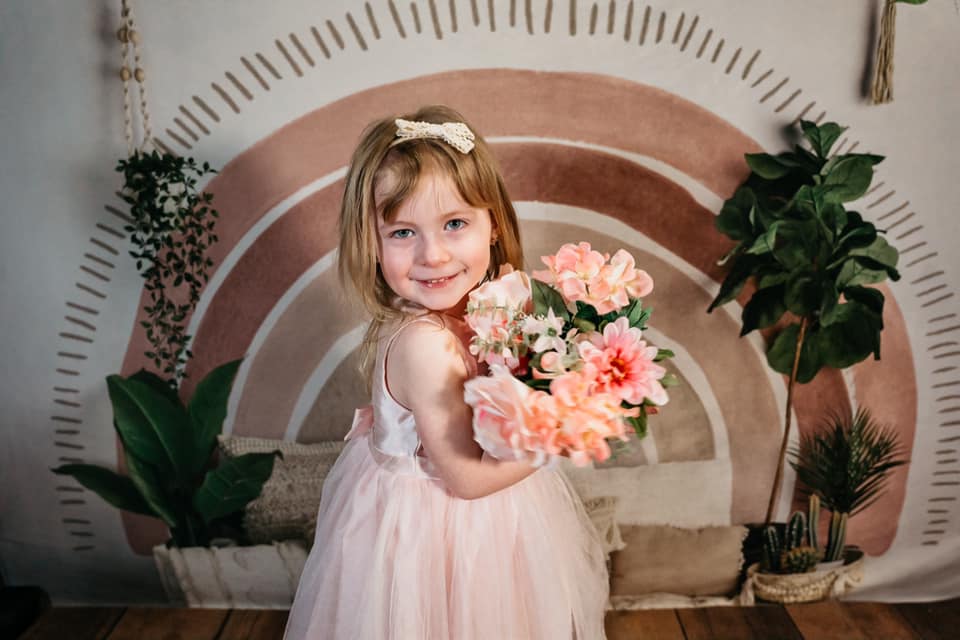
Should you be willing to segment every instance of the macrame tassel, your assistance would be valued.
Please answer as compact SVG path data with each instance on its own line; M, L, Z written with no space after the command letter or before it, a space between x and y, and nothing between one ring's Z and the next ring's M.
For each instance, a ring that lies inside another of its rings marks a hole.
M896 0L886 0L881 21L880 37L877 51L874 77L871 92L871 99L873 104L880 104L892 102L893 98L894 45L896 14Z

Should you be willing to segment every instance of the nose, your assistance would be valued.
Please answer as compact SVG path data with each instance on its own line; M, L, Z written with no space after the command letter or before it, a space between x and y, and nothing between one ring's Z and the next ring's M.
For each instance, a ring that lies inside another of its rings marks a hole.
M432 234L426 234L423 238L420 249L421 261L427 265L435 265L444 263L450 259L450 254L443 240Z

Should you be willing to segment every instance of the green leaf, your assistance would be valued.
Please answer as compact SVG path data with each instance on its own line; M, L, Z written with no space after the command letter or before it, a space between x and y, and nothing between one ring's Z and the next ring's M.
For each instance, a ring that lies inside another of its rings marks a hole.
M927 0L894 0L895 2L913 5L920 5L926 3Z
M562 318L566 321L570 321L570 315L567 309L562 296L556 289L545 283L535 279L531 279L531 284L534 309L534 314L546 316L549 309L553 309L554 313L557 317Z
M759 153L751 154L749 153L745 155L746 162L752 171L764 179L773 180L780 178L790 172L790 167L779 161L777 157L764 153Z
M849 286L842 290L844 295L847 300L856 301L882 317L882 313L885 299L883 294L875 288L858 286Z
M792 372L796 350L796 344L799 333L800 324L791 324L778 335L767 351L767 362L776 371L785 375L790 376ZM810 382L822 366L819 360L817 351L811 344L810 336L812 332L808 329L801 350L801 355L797 375L797 381L801 383Z
M824 195L825 200L829 202L846 202L855 200L863 195L868 189L873 177L873 162L862 156L848 156L839 160L824 179L823 184L830 188Z
M860 256L867 257L888 268L895 271L899 256L899 252L894 248L888 244L886 240L881 236L877 236L871 244L865 247L858 247L851 250L848 254L855 257Z
M866 284L871 284L881 282L887 279L887 271L884 269L869 269L855 259L851 258L844 263L836 279L836 286L838 290L842 290L848 287Z
M154 373L141 368L141 369L129 377L128 379L136 380L149 386L159 394L165 397L173 404L182 406L179 396L176 390L172 388L169 382ZM146 356L151 357L149 352Z
M653 358L654 362L659 362L665 359L676 357L673 351L668 349L658 349L657 355Z
M817 279L811 274L801 272L786 285L784 298L783 302L788 310L799 316L807 316L820 307L822 298L821 287Z
M280 456L279 450L269 453L252 453L226 459L215 469L208 472L200 488L194 496L193 505L203 518L204 522L208 523L217 518L231 514L243 508L260 494L263 484L271 476L275 458Z
M753 244L747 249L746 253L750 255L760 255L771 252L775 248L777 228L783 223L778 221L771 224L765 233L757 237Z
M754 235L752 223L750 219L750 213L756 204L756 197L749 187L740 187L733 196L725 201L720 212L715 219L715 227L722 233L736 241L752 240Z
M737 297L747 280L753 273L755 268L760 264L760 260L754 256L742 255L736 259L724 280L717 295L708 308L708 313L718 306L722 305Z
M227 411L227 405L233 382L243 359L238 359L220 366L209 372L197 386L188 407L194 430L193 438L194 444L192 466L192 473L198 474L208 461L216 442L216 437L220 433Z
M820 292L821 298L819 308L819 322L822 327L831 324L834 320L834 314L839 301L839 292L834 283L828 279L821 282L821 288Z
M833 122L828 122L818 126L815 122L801 120L800 124L804 136L810 142L812 149L821 157L826 159L833 144L846 129Z
M51 470L56 474L72 476L76 481L86 488L94 492L110 504L120 509L139 514L157 517L155 512L139 492L130 478L103 467L86 464L66 464Z
M131 453L127 450L125 460L130 479L140 494L149 505L155 516L163 520L171 529L177 527L181 520L185 517L183 513L175 507L170 497L174 492L174 487L169 475L160 472L152 466Z
M117 375L107 376L108 391L113 407L116 427L126 449L144 461L157 467L162 473L171 470L183 481L189 478L189 464L192 458L192 450L188 432L189 416L183 408L175 404L148 384L135 379L125 379Z
M836 317L830 325L821 328L818 343L819 358L825 365L840 369L853 365L863 360L872 353L879 358L881 322L880 316L856 301L837 305Z
M740 334L742 336L757 328L765 328L776 323L786 310L784 303L784 295L785 285L780 284L767 288L757 290L743 309L742 316L743 325Z
M632 427L638 439L644 438L647 434L647 415L645 409L641 407L639 417L630 417L626 418L628 425Z

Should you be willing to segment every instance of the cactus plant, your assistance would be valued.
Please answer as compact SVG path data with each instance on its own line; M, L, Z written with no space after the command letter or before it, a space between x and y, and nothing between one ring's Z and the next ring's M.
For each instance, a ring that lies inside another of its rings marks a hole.
M803 512L798 511L793 514L788 524L785 538L784 551L788 551L803 545L807 527L806 517Z
M768 572L774 573L779 571L780 566L781 546L779 535L775 527L769 524L763 531L763 569Z
M861 408L853 415L840 414L830 417L822 427L815 432L801 436L799 444L791 450L791 465L804 492L816 497L832 513L824 561L842 560L848 518L867 508L879 498L891 471L906 462L898 433L893 427L883 426L872 418L867 409Z
M849 515L848 513L833 512L832 515L825 557L826 562L840 560L843 556L843 550L845 538L846 527Z
M819 561L819 554L817 550L808 545L802 545L789 550L782 553L780 561L781 569L782 573L804 573L813 571Z
M819 498L816 494L812 494L809 499L808 508L808 537L809 545L819 551L820 549L818 528L819 530L819 518L821 505Z

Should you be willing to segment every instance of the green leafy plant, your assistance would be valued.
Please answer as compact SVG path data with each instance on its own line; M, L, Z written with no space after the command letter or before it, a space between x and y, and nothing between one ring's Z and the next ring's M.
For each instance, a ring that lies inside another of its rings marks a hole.
M240 363L238 359L214 369L199 384L188 406L184 406L165 380L143 369L128 378L115 375L107 376L108 391L114 408L114 426L122 444L129 476L124 476L104 467L86 464L66 464L54 469L54 473L71 476L115 507L132 512L160 518L171 530L170 546L210 545L211 539L232 531L231 519L258 495L272 472L276 452L248 454L222 460L218 466L211 466L211 459L225 416L230 389Z
M718 229L737 243L724 259L731 267L707 312L737 297L751 278L757 288L743 309L741 336L753 330L772 327L786 317L789 322L767 348L767 361L774 370L789 376L785 426L766 522L770 522L782 480L784 458L790 431L794 383L810 382L822 367L845 368L872 355L879 359L884 295L870 286L889 278L897 280L898 253L860 213L846 210L844 204L865 195L873 178L873 167L884 158L869 154L830 155L830 149L845 129L833 122L821 125L801 120L802 133L811 149L796 144L793 151L776 154L745 154L751 175L724 204L715 222Z
M840 559L844 548L847 519L867 508L879 498L891 470L906 463L902 456L898 435L892 428L879 425L866 409L861 409L853 416L833 416L819 432L803 435L797 447L790 449L791 467L795 470L803 491L817 497L824 507L831 512L831 524L825 555L827 561Z
M159 518L170 528L169 546L207 546L214 537L239 537L236 521L245 506L259 493L272 472L275 452L249 454L212 463L217 436L221 431L232 384L241 361L236 360L217 367L199 382L187 407L182 403L178 392L191 352L187 347L186 320L194 310L213 262L205 253L218 239L213 230L218 213L209 206L213 195L197 190L198 178L215 170L192 159L154 151L137 153L119 162L116 169L125 176L121 196L129 206L131 224L124 226L135 249L130 251L152 300L144 307L149 319L141 323L152 346L145 354L169 379L143 369L127 378L114 374L105 378L114 416L113 424L122 445L128 474L124 476L104 467L87 464L68 464L52 469L54 473L71 476L114 506L127 511Z
M152 348L145 354L165 374L169 375L171 387L176 388L185 376L185 364L192 355L188 348L190 336L186 334L186 322L199 300L200 291L209 279L207 269L214 263L204 252L218 240L214 230L218 212L210 206L213 198L211 193L197 190L198 179L209 173L217 173L207 164L155 150L149 153L138 153L119 161L116 170L124 175L124 184L119 194L129 206L131 221L125 228L135 249L130 252L150 294L151 304L144 307L149 319L141 322ZM186 287L185 295L178 291Z

